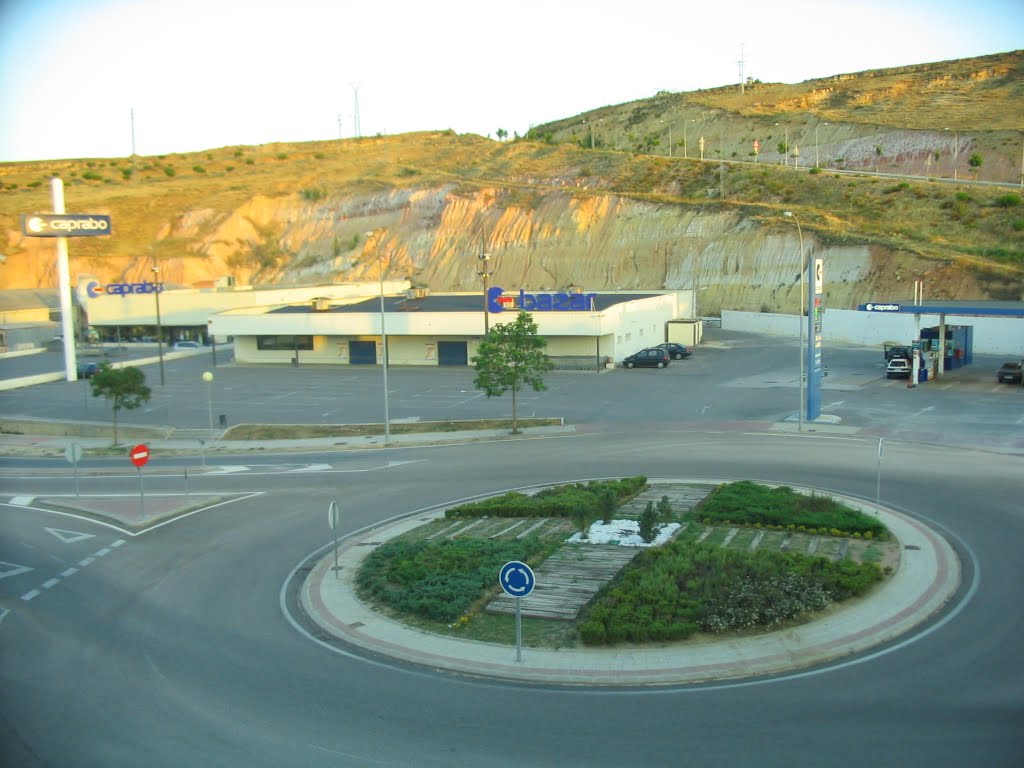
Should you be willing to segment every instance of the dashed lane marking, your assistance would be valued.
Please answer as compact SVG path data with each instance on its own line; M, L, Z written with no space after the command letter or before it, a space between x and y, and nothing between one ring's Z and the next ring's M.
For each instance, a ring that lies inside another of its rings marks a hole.
M66 578L78 572L78 569L74 567L71 567L61 573L62 577Z
M21 598L24 601L29 601L40 594L38 590L30 590L30 591L22 595Z
M51 578L42 584L42 587L46 589L50 589L55 586L60 582L60 578Z

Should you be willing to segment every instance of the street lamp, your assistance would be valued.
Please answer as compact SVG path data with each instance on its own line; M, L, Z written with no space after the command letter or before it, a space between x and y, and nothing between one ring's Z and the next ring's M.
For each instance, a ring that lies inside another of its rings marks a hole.
M672 143L673 139L672 128L671 122L669 122L668 129L669 134L668 151L668 156L671 157L673 156L673 148ZM661 123L665 123L665 120L660 120ZM684 131L685 129L685 123L684 125Z
M802 432L803 428L804 390L804 316L805 286L806 270L804 260L804 250L802 236L802 229L798 218L790 211L784 211L782 215L793 219L796 223L798 230L800 257L800 313L798 321L799 329L799 366L800 372L799 389L798 432Z
M384 288L383 284L384 272L383 258L379 246L379 235L375 232L368 232L367 237L373 238L375 250L377 254L379 269L380 325L382 344L382 363L384 398L384 413L385 445L389 444L390 440L389 407L388 378L388 350L385 319Z
M954 128L954 142L953 165L953 177L955 181L958 177L957 175L958 151L958 131ZM952 130L948 128L942 129L946 131Z
M815 168L821 167L819 165L819 155L818 151L819 147L818 138L818 131L821 126L826 126L830 124L828 122L824 122L819 124L815 126Z
M212 383L214 380L214 374L208 371L202 374L202 380L207 384L208 402L208 421L209 429L212 433L213 428L212 405Z
M785 136L784 141L784 151L783 158L787 167L788 167L788 155L789 151L788 138L788 127L776 122L774 125L784 127Z
M480 267L477 272L478 276L482 277L483 281L483 307L484 325L485 337L489 332L489 310L488 301L489 279L494 273L490 266L491 254L487 253L481 252L478 257L480 261Z
M156 315L158 349L160 380L161 387L165 385L165 378L162 337L162 326L159 295L161 291L160 274L160 267L155 265L151 268L154 275L154 291Z

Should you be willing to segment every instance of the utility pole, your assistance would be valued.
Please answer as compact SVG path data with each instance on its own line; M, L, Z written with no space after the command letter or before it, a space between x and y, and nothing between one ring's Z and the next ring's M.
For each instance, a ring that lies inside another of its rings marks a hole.
M744 75L744 46L741 42L741 52L740 59L738 63L739 67L739 78L740 94L743 95L745 86Z
M358 95L359 87L359 83L354 83L350 85L353 89L354 95L353 132L355 138L361 138L361 126Z

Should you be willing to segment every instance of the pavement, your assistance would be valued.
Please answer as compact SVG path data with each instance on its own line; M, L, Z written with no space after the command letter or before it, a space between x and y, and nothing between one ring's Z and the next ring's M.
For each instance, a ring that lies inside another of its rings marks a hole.
M817 621L751 637L732 637L724 641L606 648L517 649L513 637L508 644L485 643L425 632L387 618L356 598L353 580L363 558L376 546L424 522L423 515L349 536L339 544L337 572L332 551L317 561L301 589L301 604L308 615L322 630L346 644L408 663L470 675L546 684L623 686L697 683L785 673L840 660L895 640L931 619L955 593L960 582L959 560L946 540L917 520L843 496L841 501L881 518L901 544L901 559L893 575L867 598L848 602ZM223 497L194 494L187 496L147 496L143 508L138 497L40 497L32 502L113 521L138 531L180 515L220 503ZM391 444L406 445L510 437L505 429L504 431L391 436ZM28 442L56 447L70 443L110 445L104 438L28 438L17 435L0 435L0 444L11 446ZM305 451L344 446L345 439L301 440ZM525 430L525 437L573 432L572 427L542 427ZM259 441L263 453L274 450L299 441ZM383 447L383 436L352 439L365 447ZM175 450L175 441L150 441L151 449ZM684 479L663 479L659 482L697 482ZM187 449L195 451L194 439Z

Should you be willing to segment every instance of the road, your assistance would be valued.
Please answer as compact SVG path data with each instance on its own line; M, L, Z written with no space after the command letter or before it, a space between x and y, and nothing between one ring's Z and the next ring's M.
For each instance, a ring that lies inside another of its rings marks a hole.
M193 477L190 493L229 502L138 534L43 511L40 498L74 492L65 470L3 478L0 596L5 613L0 623L4 765L97 765L568 766L1017 765L1024 754L1024 670L1017 658L1024 641L1019 555L1023 541L1021 456L895 440L888 442L878 475L877 440L856 434L747 431L736 424L745 417L785 418L797 389L766 383L786 375L778 356L743 338L706 350L696 366L593 375L593 403L565 394L559 404L607 415L574 435L538 439L265 458L247 472ZM923 632L881 652L808 674L700 687L609 690L518 685L459 677L335 652L296 631L283 587L290 571L330 540L324 512L332 499L341 502L343 530L352 531L464 497L534 484L633 474L655 477L744 478L801 485L873 499L934 524L953 541L964 565L965 583L944 617ZM978 411L1001 408L1003 436L1015 437L1013 390L968 383L930 392L875 378L860 406L846 406L845 424L869 406L897 421L907 400L944 414L943 434L971 428ZM127 470L83 486L84 492L138 494L137 478ZM146 494L183 493L180 478L147 477ZM960 412L943 401L958 392L971 392ZM330 467L308 473L290 471L322 460Z

